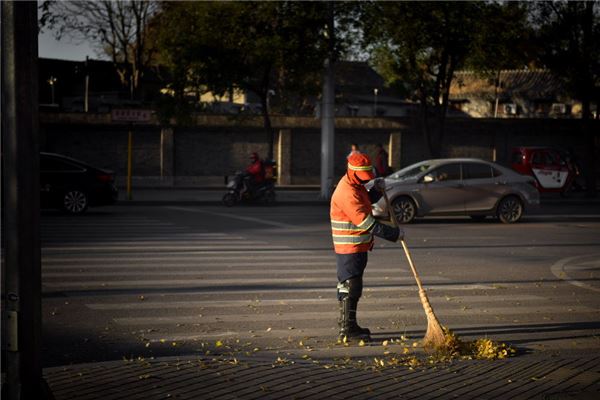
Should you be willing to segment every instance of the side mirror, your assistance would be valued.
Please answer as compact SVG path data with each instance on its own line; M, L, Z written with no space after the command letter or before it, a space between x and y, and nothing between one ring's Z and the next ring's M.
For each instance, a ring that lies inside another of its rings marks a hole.
M429 183L434 181L434 178L429 174L428 174L423 177L423 182L425 183Z

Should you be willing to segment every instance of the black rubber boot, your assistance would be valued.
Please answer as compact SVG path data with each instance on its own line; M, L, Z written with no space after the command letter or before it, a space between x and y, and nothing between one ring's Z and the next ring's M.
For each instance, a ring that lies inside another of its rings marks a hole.
M340 317L339 324L340 328L339 335L339 339L343 341L357 340L370 341L370 329L360 327L357 322L356 313L358 300L347 297L339 302L340 312Z

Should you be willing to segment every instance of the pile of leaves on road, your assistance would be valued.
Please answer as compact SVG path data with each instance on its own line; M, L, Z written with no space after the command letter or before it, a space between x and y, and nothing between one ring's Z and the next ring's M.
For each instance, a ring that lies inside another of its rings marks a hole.
M445 343L430 350L425 356L415 354L414 350L420 346L416 340L411 343L408 338L404 336L397 340L386 340L381 343L384 349L382 356L374 357L371 364L366 364L361 360L359 364L354 363L354 366L360 366L377 369L402 366L410 369L432 367L457 360L497 360L515 356L517 351L509 345L486 338L469 341L463 341L452 331L444 327ZM338 366L347 366L350 360L346 359ZM338 343L348 347L348 343L342 341ZM357 346L366 346L367 344L361 341Z
M486 338L466 342L461 340L457 335L447 328L444 327L445 343L434 349L433 356L442 361L456 359L486 359L490 360L503 359L512 356L516 354L516 350L505 343L496 342Z
M425 358L420 358L413 354L407 351L408 347L403 347L402 354L386 351L383 356L374 358L373 366L377 368L401 366L405 366L411 368L431 366L456 360L498 360L514 356L518 352L514 348L504 343L493 341L487 338L482 338L472 341L462 341L458 336L448 329L444 327L445 343L437 347Z

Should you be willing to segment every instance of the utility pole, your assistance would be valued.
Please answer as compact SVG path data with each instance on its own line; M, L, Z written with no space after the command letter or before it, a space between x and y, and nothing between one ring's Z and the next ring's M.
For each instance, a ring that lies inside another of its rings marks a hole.
M334 62L335 58L334 49L334 6L333 1L328 1L328 17L327 36L329 43L329 54L324 64L324 70L323 89L321 105L321 187L320 197L329 201L332 193L334 168L334 145L335 127L334 104L335 100L334 81Z
M86 54L85 67L85 81L84 102L84 111L85 113L89 112L89 60L87 55Z
M40 218L38 82L38 36L37 1L1 1L1 45L2 91L1 114L2 118L3 198L4 204L2 226L2 232L5 254L2 312L2 344L3 368L6 372L6 378L2 385L2 398L12 400L45 399L50 396L42 379L41 350L41 279L39 222Z

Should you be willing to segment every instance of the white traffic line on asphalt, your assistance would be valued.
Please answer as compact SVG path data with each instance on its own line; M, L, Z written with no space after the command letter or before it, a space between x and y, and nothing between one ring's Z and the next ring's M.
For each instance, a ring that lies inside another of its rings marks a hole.
M296 294L300 293L312 296L322 296L335 298L336 288L334 284L326 288L301 288L287 287L283 289L279 287L254 289L246 288L228 288L225 292L221 287L213 288L209 287L195 288L178 288L177 292L177 296L211 295L215 294L222 295L226 293L229 295L281 295L282 291L286 294ZM498 290L496 286L480 284L467 284L427 283L427 289L428 297L440 292L444 293L447 291L463 291L480 290L491 291ZM415 283L407 285L382 285L371 288L366 288L363 293L365 297L373 295L374 293L401 292L406 291L417 292L417 287ZM104 287L102 288L92 288L91 290L96 290L100 291L108 289ZM160 292L161 296L166 296L172 294L168 292ZM68 289L74 292L79 291L76 289ZM80 290L89 290L85 287ZM60 291L60 288L56 290Z
M543 214L541 215L537 214L535 215L526 215L522 217L525 219L545 219L550 218L550 219L554 218L565 219L583 219L596 218L600 218L600 214Z
M238 263L226 263L206 265L201 263L185 265L174 264L138 265L134 266L128 265L71 265L64 267L59 265L51 267L45 266L42 271L43 277L47 278L88 277L104 276L108 277L141 276L164 276L187 275L193 276L208 275L220 276L251 275L260 275L265 276L265 262L242 262ZM276 275L315 275L336 276L335 263L316 262L269 262L269 276ZM374 277L385 278L399 273L408 274L408 268L389 266L387 267L375 267L369 268L365 280Z
M237 307L246 307L259 308L265 306L298 306L330 304L335 306L337 302L333 296L328 298L285 298L277 299L241 300L167 301L145 301L138 300L134 302L118 303L95 303L85 304L89 308L95 310L112 310L116 311L123 310L174 309L201 308L205 309ZM430 296L429 299L433 304L442 302L459 307L459 304L495 302L518 302L522 301L535 302L547 302L546 298L540 296L530 295L497 296L473 295L471 296L457 296L448 300L440 296ZM361 300L361 308L382 305L388 305L421 304L418 296L390 298L369 298Z
M46 245L41 249L46 250L80 248L90 249L99 248L105 248L109 246L113 248L122 248L149 247L147 248L159 247L162 245L172 246L175 244L180 245L176 247L184 247L197 244L208 245L227 245L236 242L234 246L240 243L243 245L264 245L268 243L264 241L257 241L233 239L198 239L194 240L182 239L177 239L175 238L171 240L149 241L144 240L134 241L112 241L114 240L97 242L71 242L69 246L57 244Z
M43 278L80 278L107 277L158 277L181 276L190 276L194 277L203 276L216 276L221 277L226 274L228 277L254 275L265 275L264 268L255 268L261 266L261 264L240 264L236 266L245 267L255 267L251 269L231 270L224 270L225 267L231 267L237 265L221 265L214 269L206 270L204 266L197 268L188 268L184 271L166 271L156 270L165 266L156 266L156 268L139 267L133 271L113 271L115 270L103 271L87 270L80 267L73 266L68 269L80 269L76 272L70 272L58 271L64 268L44 269L42 273ZM324 267L322 268L294 268L290 269L284 268L291 265L287 263L281 268L275 265L270 265L270 276L276 275L289 277L306 275L331 277L335 280L336 272L335 268L330 265L319 263L313 264L314 267ZM384 274L386 274L392 277L399 272L408 273L407 268L401 269L394 267L387 268L373 268L369 270L369 276L378 276L387 281L389 277ZM296 263L298 267L308 266L306 263Z
M288 224L274 221L270 221L263 218L256 218L225 213L210 211L205 210L197 208L182 207L172 206L164 206L166 208L179 211L199 213L229 218L241 220L243 221L256 223L288 229L294 229L298 227L297 225Z
M216 256L219 260L225 254L229 254L236 259L251 259L253 258L262 259L285 257L308 257L314 254L310 251L302 250L295 250L287 248L281 249L273 249L267 248L263 250L247 249L242 249L245 251L235 251L230 251L224 252L223 250L209 251L186 251L185 253L155 254L151 256L150 261L171 260L198 260L199 257L206 259L211 256ZM72 261L84 263L89 261L110 262L116 261L139 262L147 262L149 259L140 259L139 255L134 255L123 253L122 255L116 254L107 254L103 256L80 254L66 256L65 254L49 255L44 257L44 262L65 262ZM323 257L317 255L315 257Z
M109 251L114 250L141 251L145 252L150 251L189 251L205 249L210 250L216 249L227 250L232 248L230 243L224 244L201 245L191 246L160 246L156 245L140 246L105 246L101 245L93 246L60 246L44 247L41 252L49 254L53 252L57 252L59 253L65 251ZM266 244L265 242L247 242L242 245L235 245L236 250L243 249L256 249L256 248ZM264 249L285 249L290 248L287 246L269 245Z
M120 325L133 326L145 326L188 324L196 323L201 324L230 322L247 324L251 322L266 322L275 324L279 321L285 321L289 324L306 321L335 320L340 313L334 307L318 311L299 312L283 310L276 314L265 314L251 313L207 315L202 314L181 316L169 316L131 317L113 318L114 322ZM464 310L459 308L453 309L444 309L444 317L453 316L468 316L474 319L478 317L528 315L526 316L543 315L550 315L582 313L588 314L595 311L593 308L580 305L563 306L563 310L558 305L538 306L533 307L527 306L518 307L514 306L506 307L496 307L492 303L485 308L473 307ZM415 309L411 307L410 309L402 310L392 309L376 310L370 309L361 315L361 320L409 318L415 318Z
M558 278L572 285L590 290L597 292L600 292L600 287L595 287L587 283L570 277L565 269L568 268L568 264L570 264L579 259L584 259L590 257L600 257L600 253L594 253L596 254L581 255L572 257L564 258L559 260L551 266L551 272Z
M235 262L227 261L207 264L207 260L191 260L187 262L148 264L149 261L133 264L107 264L103 263L93 264L80 263L67 265L44 263L43 270L44 276L48 272L52 273L67 270L78 270L83 273L95 273L95 270L133 270L138 272L123 272L127 274L136 273L139 275L141 271L150 273L154 270L163 268L168 269L185 269L195 273L220 273L222 276L225 270L228 273L265 273L264 267L259 271L254 270L232 271L229 268L238 267L263 267L268 263L270 269L277 265L277 270L272 270L273 273L293 270L299 273L304 272L308 273L331 272L335 273L335 262L312 261L296 262L291 262L283 260L284 264L278 265L272 260L265 261L245 262ZM302 267L303 266L322 267L321 270L314 268L300 270L295 267ZM389 272L407 271L405 269L395 268ZM170 272L164 271L165 275ZM375 269L368 269L375 272Z
M315 277L299 277L297 278L272 278L268 279L262 278L226 279L176 279L154 280L106 280L98 281L92 280L61 282L43 282L43 286L54 288L117 288L179 286L197 286L201 287L222 286L239 286L243 287L251 285L267 286L274 285L285 285L305 283L327 283L323 278ZM413 276L404 276L402 277L390 277L389 279L369 280L370 285L378 281L388 282L409 283L415 282ZM450 279L436 276L422 277L422 280L426 282L446 282ZM87 278L85 275L80 278Z

